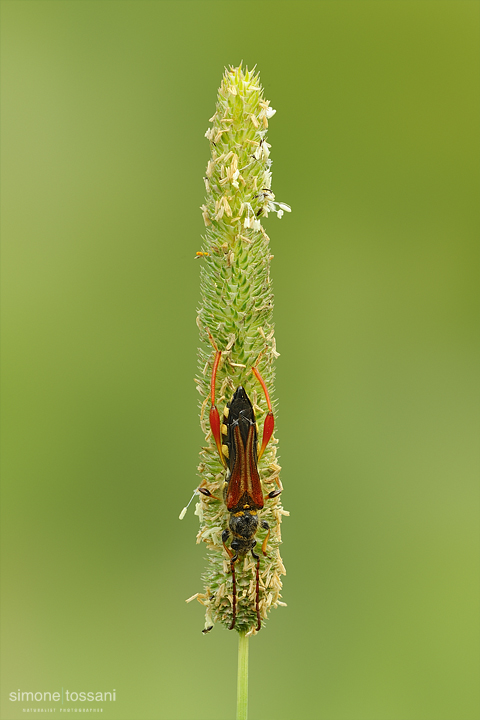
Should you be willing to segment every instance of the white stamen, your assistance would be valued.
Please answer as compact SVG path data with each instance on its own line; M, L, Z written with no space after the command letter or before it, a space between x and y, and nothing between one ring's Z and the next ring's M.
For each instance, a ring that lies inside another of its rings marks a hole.
M190 500L187 505L187 506L184 507L179 516L179 519L182 520L185 516L189 507L196 495L198 495L198 490L196 487Z

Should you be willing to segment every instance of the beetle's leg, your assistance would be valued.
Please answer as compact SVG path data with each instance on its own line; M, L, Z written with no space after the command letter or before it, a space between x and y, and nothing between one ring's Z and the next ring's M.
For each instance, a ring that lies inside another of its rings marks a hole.
M262 445L258 454L258 460L260 460L273 433L274 429L274 417L272 407L267 388L263 379L256 367L252 367L252 371L260 383L265 395L268 407L268 411L264 421Z
M226 546L226 541L228 540L230 533L228 529L225 529L222 533L222 542L225 549L230 559L230 564L232 576L232 592L233 596L232 611L232 620L230 625L228 629L234 629L236 620L236 580L234 564L238 558L237 552L233 553L231 549Z
M267 556L266 549L267 544L270 536L270 527L267 521L262 521L261 523L261 527L268 530L267 534L262 544L262 552L264 556Z
M260 560L260 556L256 554L252 547L252 555L256 561L256 604L257 626L257 633L261 628L261 620L259 608L259 578Z
M222 544L230 559L232 559L234 553L226 546L226 541L228 540L230 533L228 529L225 529L222 533Z
M235 553L235 555L231 556L230 562L232 577L232 592L233 596L232 609L232 620L228 630L234 629L236 621L236 578L234 565L239 556Z
M219 498L215 496L206 488L202 487L198 487L197 490L198 492L203 494L204 496L212 498L218 501L220 499Z
M271 499L272 499L280 495L282 491L283 490L277 489L272 491L266 495L266 498Z
M215 385L217 372L221 357L222 352L217 349L216 350L213 366L211 382L211 407L209 417L210 426L216 445L219 456L224 467L227 465L222 451L221 428L220 418L218 410L215 404Z

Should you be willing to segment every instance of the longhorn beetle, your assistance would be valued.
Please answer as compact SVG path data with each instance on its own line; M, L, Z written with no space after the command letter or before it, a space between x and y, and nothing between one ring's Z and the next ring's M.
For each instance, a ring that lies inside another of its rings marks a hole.
M262 545L262 554L266 557L266 547L270 533L270 527L266 521L259 522L258 513L264 506L264 500L258 468L258 463L265 450L274 430L274 417L271 403L265 383L256 366L251 368L262 388L266 398L268 410L264 423L262 445L257 448L257 425L252 403L243 387L239 385L225 409L222 425L215 401L215 391L216 377L222 353L218 349L209 333L215 352L211 381L211 407L209 415L210 426L222 464L226 470L224 497L225 503L230 515L228 526L222 533L222 542L230 560L233 596L231 630L236 626L236 587L235 564L239 557L243 557L250 552L256 561L256 595L255 606L257 618L257 631L261 630L261 620L259 606L259 588L260 556L253 550L258 542L255 538L259 525L269 531ZM265 498L273 498L278 496L282 490L273 490ZM211 495L209 491L203 488L198 488L204 495ZM231 534L230 549L226 544Z

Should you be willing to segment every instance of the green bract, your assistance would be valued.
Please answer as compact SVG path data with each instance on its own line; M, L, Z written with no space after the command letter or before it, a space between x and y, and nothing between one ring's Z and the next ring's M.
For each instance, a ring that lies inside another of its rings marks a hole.
M212 125L205 134L210 142L212 156L208 163L204 180L207 192L202 211L206 229L201 256L201 300L197 320L203 345L199 352L199 372L196 381L201 398L201 425L206 437L198 469L201 483L215 498L201 496L195 510L201 521L197 541L207 544L208 566L203 576L205 591L194 596L206 606L206 631L218 620L229 626L232 616L232 584L229 561L222 544L222 531L228 527L229 515L224 500L225 473L209 428L210 388L214 352L208 333L223 354L216 381L216 401L220 414L238 386L244 387L253 404L261 436L267 405L261 386L251 371L256 364L265 381L274 407L274 361L278 356L274 338L272 285L270 277L271 252L268 237L260 221L272 211L280 217L291 209L284 203L278 203L271 189L271 173L270 146L266 140L268 122L275 112L264 98L258 75L238 67L225 72L218 94L216 111L210 121ZM286 572L279 553L281 517L287 514L278 497L266 500L258 518L268 521L271 529L266 558L262 557L260 569L260 613L264 620L270 608L280 604L281 576ZM235 628L241 632L254 633L256 625L255 598L255 561L249 554L237 561L237 620ZM264 493L281 488L279 476L280 468L276 460L278 440L273 436L258 466ZM259 530L256 536L260 546L267 531Z

